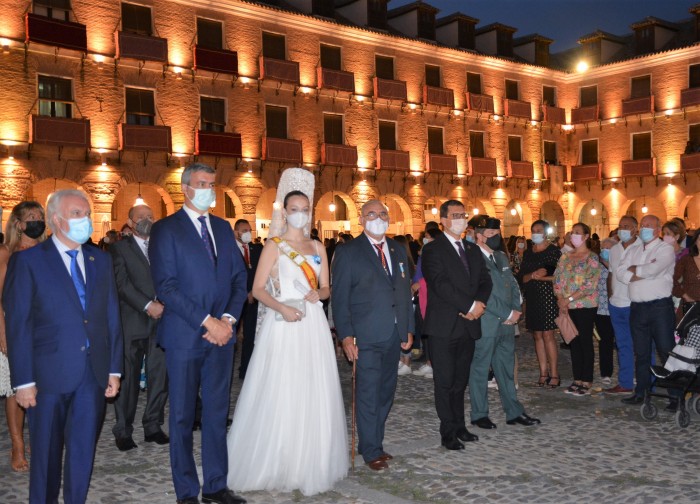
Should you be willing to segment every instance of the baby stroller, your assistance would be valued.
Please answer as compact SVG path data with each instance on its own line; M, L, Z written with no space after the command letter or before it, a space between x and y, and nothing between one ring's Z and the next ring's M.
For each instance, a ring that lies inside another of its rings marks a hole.
M680 397L666 393L647 391L641 409L641 416L647 420L652 420L658 415L658 409L651 401L651 397L660 397L669 399L677 402L675 421L678 427L685 428L690 424L690 410L700 415L700 378L698 374L700 370L700 303L694 303L676 327L677 344L671 352L664 366L652 366L651 370L655 378L654 386L658 389L665 389L669 391L680 391ZM694 394L686 404L685 398L688 393Z

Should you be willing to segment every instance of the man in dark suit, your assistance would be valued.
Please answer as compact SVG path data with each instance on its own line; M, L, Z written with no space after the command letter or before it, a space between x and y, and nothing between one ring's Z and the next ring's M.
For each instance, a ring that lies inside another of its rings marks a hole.
M228 464L226 430L235 338L233 328L247 295L245 265L238 249L229 223L207 212L214 201L215 171L207 165L194 164L183 169L181 189L185 196L184 206L176 213L155 223L152 230L149 248L152 275L158 299L164 304L165 308L157 330L158 342L165 350L169 384L170 409L169 424L171 468L178 504L197 504L200 484L193 454L193 427L197 394L201 387L202 407L202 466L203 474L202 501L228 504L246 502L226 487Z
M62 190L51 195L47 207L47 222L53 233L52 237L39 245L12 255L8 267L3 296L12 384L16 389L16 401L27 410L32 447L29 499L31 503L56 503L59 499L63 452L65 448L64 486L63 491L65 503L84 503L87 498L97 437L105 407L105 398L115 397L119 390L122 365L122 341L118 299L110 255L95 248L84 246L93 231L87 195L78 190Z
M386 469L392 456L384 451L383 444L385 423L392 405L396 387L400 347L407 351L412 346L414 323L412 308L411 281L405 248L385 235L389 222L389 215L385 206L378 200L371 200L363 205L359 222L364 228L363 235L336 248L332 269L333 316L338 337L342 340L344 352L351 361L357 360L357 422L359 437L359 451L370 468L374 470Z
M243 307L241 319L243 326L243 338L241 352L241 361L239 369L239 378L244 379L251 356L253 352L254 346L258 312L258 302L252 295L252 290L253 282L262 250L263 246L252 242L252 234L251 227L248 221L244 219L238 219L234 225L234 234L236 239L236 243L240 251L246 265L247 277L247 299Z
M422 253L422 270L428 287L427 306L423 330L429 337L430 352L433 368L436 410L440 421L440 430L442 445L450 450L464 449L462 442L477 441L478 437L467 430L464 411L465 397L476 340L481 337L481 325L479 319L483 313L492 289L492 282L482 254L476 245L467 242L460 237L467 227L465 208L458 200L448 200L440 206L440 215L444 233L425 246Z
M164 307L156 298L148 256L148 242L153 221L153 213L149 206L140 205L130 208L128 222L134 234L111 245L109 250L112 256L120 305L124 344L124 369L121 392L115 402L116 422L112 430L119 450L126 451L137 447L133 439L133 424L137 407L142 361L146 355L147 401L142 420L145 441L160 444L167 444L170 438L160 429L164 421L164 410L167 399L167 375L164 350L157 345L156 338L157 321L161 317Z

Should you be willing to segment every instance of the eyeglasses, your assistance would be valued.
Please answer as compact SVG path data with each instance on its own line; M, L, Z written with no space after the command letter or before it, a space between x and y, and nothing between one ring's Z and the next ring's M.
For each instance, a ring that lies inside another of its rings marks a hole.
M373 220L377 219L377 217L381 217L382 220L388 220L389 216L388 212L384 211L378 213L373 211L369 211L365 216L366 219Z
M451 219L462 219L466 218L467 214L465 213L453 213L448 215L448 217Z

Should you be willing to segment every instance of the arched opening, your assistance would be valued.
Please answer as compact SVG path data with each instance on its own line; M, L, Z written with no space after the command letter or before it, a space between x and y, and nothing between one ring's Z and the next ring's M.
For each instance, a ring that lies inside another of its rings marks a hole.
M566 232L565 225L565 217L564 212L561 206L558 202L550 200L545 202L540 209L540 216L539 218L548 222L551 229L551 233L547 232L550 238L554 238L563 237Z
M215 205L211 208L210 212L214 215L226 220L233 226L236 220L243 217L242 206L239 198L232 190L225 186L219 186L215 187L216 199Z
M667 218L667 214L662 202L656 198L649 198L643 197L640 199L631 200L625 212L625 215L630 215L636 218L639 223L643 217L648 214L657 216L663 224Z
M161 187L155 184L141 182L143 183L130 183L122 187L115 196L112 203L110 220L103 220L103 228L109 224L109 228L104 230L100 238L110 229L121 230L123 226L127 224L129 210L136 204L139 198L152 209L156 221L174 212L174 204L169 194Z
M438 222L440 221L440 217L439 213L440 207L448 198L441 198L436 196L430 198L425 201L423 209L424 211L424 220L426 223L431 221Z
M700 194L696 194L691 197L687 202L683 211L682 216L686 223L687 229L697 230L700 225Z
M388 207L390 218L390 224L387 233L389 236L402 235L413 232L413 219L410 208L406 201L398 195L394 194L389 194L381 198L382 202Z
M276 197L276 188L269 188L261 194L256 207L256 227L255 231L258 236L266 238L268 234L272 216L273 207Z
M523 236L525 232L524 219L525 205L522 205L518 200L512 200L505 206L502 226L503 228L503 235L504 239L508 239L511 235Z
M31 201L35 201L41 204L45 208L49 196L54 192L67 189L81 189L81 187L76 183L70 180L62 179L43 179L30 185L26 196L26 200Z
M591 228L591 234L597 233L601 239L607 237L610 231L609 219L606 207L600 201L592 200L583 205L578 217L577 222L581 222L587 225Z
M314 210L315 227L319 230L319 236L322 238L336 238L339 233L343 233L350 232L353 224L357 224L359 215L356 206L349 195L341 192L333 191L322 195L319 199Z

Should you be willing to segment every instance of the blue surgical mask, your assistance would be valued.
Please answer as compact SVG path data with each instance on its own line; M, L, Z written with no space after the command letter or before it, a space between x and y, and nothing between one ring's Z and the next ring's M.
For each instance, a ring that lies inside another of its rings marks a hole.
M601 259L607 262L609 262L610 254L610 250L608 249L602 249L600 253L600 255Z
M93 227L91 219L86 216L82 218L67 219L69 226L69 230L65 234L69 239L76 243L83 244L87 242L93 232Z
M466 237L466 241L470 242L471 243L475 243L475 238L471 235L467 234Z
M642 227L640 230L640 237L644 243L648 243L652 241L654 238L654 230L655 229L651 228Z
M215 191L211 188L194 188L189 186L194 192L194 197L190 198L188 197L192 203L198 210L203 211L208 211L215 200Z
M544 234L540 233L534 233L531 235L531 239L534 244L541 244L544 240Z
M618 232L618 238L624 243L628 242L632 237L632 234L630 230L623 229L619 229Z

